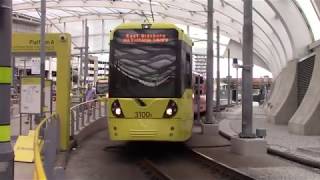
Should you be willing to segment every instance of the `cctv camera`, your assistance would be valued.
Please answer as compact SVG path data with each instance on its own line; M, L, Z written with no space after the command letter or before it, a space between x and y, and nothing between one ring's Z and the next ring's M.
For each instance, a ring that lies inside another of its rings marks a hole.
M67 36L65 34L61 34L59 37L60 41L66 41L67 40Z

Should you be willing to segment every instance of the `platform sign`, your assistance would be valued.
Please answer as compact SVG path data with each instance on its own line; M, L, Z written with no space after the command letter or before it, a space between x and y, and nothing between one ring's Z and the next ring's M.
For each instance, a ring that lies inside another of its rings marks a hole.
M40 77L23 77L21 80L21 89L20 108L20 113L29 114L39 114L41 109L41 92L40 81Z
M71 84L69 80L70 78L71 62L70 64L71 52L71 35L66 33L45 33L45 47L47 56L53 56L57 57L57 69L59 73L57 74L56 89L56 105L56 111L59 116L60 124L60 146L61 150L68 150L70 143L70 103L70 90ZM39 56L40 50L40 33L13 33L12 42L12 53L16 56ZM27 101L33 98L25 98L22 102L26 109L22 110L30 112L32 107L30 105L34 104L35 105L34 109L40 110L40 102L36 97L35 100L37 102L33 102ZM35 87L36 85L32 85Z
M40 63L40 59L32 59L31 62L31 74L38 75L40 74L40 65L41 67Z

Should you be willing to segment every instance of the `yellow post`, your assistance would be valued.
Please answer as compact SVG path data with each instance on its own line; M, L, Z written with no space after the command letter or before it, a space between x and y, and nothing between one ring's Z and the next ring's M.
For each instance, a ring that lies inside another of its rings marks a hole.
M46 36L46 52L47 56L57 56L57 69L56 92L57 95L56 100L56 113L58 114L60 121L60 146L61 150L66 150L69 148L70 122L70 88L71 84L70 79L70 72L71 66L70 62L71 56L71 38L70 34L52 33L48 33ZM14 33L12 41L12 52L17 56L40 56L40 34L34 33Z

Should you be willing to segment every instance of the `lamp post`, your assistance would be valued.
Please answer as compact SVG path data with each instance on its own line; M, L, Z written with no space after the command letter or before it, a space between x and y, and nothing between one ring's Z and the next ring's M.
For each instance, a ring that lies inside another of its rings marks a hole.
M231 103L230 90L230 83L231 79L230 72L230 50L229 47L227 51L228 53L228 69L227 84L228 84L227 87L227 95L228 101L228 105L229 107Z
M220 28L221 27L217 26L217 84L216 89L217 87L216 92L216 111L219 112L220 112Z
M264 83L264 95L265 97L264 96L265 102L268 102L268 88L269 80L269 76L266 75L266 77L265 75L263 79Z
M233 58L233 67L236 68L236 100L235 98L236 102L236 105L238 105L238 89L239 85L238 74L238 70L239 66L238 63L238 59L237 58Z

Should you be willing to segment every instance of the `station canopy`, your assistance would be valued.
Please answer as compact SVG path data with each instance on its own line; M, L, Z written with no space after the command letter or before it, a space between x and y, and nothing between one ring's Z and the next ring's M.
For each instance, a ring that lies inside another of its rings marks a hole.
M84 46L84 25L86 20L89 27L90 35L89 44L91 53L108 53L109 31L121 23L126 22L170 22L176 24L191 36L194 42L194 53L205 54L206 48L207 0L47 0L47 32L69 32L73 36L72 40L73 46ZM320 38L319 6L320 4L318 0L253 0L254 55L254 62L258 65L270 70L275 77L278 74L288 61L306 56L308 53L307 49L310 44ZM227 47L231 49L231 57L241 58L243 18L243 0L214 0L214 26L220 25L221 35L221 55L226 56L225 51ZM32 17L39 20L40 16L40 0L13 0L13 11L16 16L21 16Z

